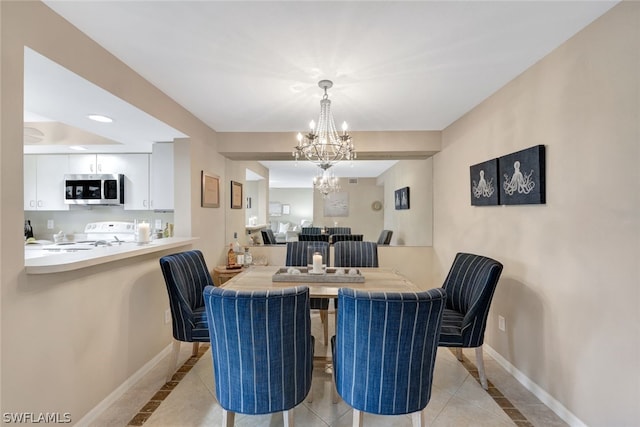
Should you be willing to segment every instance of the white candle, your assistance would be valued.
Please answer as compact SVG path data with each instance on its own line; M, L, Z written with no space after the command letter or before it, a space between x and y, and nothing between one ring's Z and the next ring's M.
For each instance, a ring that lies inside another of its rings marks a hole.
M142 223L138 224L138 242L145 243L146 243L150 241L150 227L148 223Z
M316 252L313 256L313 272L318 273L322 271L322 256L321 254Z

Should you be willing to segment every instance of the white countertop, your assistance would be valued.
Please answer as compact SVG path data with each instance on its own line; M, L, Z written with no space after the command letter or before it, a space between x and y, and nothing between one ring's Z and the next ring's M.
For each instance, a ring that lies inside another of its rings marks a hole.
M154 240L147 244L138 244L131 242L118 245L98 247L94 249L70 252L59 252L53 253L35 248L31 245L25 252L25 266L27 274L46 274L70 271L92 266L120 260L187 245L195 242L199 238L183 238L173 237Z

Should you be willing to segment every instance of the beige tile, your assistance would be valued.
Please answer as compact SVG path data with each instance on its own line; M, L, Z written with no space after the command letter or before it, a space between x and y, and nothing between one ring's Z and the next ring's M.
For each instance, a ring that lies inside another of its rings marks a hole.
M509 417L498 404L481 386L475 378L468 376L455 395L454 397L462 399L479 408L489 411L506 420L509 420Z
M463 399L453 396L440 414L435 419L431 425L433 427L460 427L464 426L471 427L500 427L513 426L516 424L510 420L499 416L494 413L471 404Z
M568 425L549 408L545 405L541 403L539 404L524 404L520 403L516 406L525 417L526 417L529 422L535 426L556 427L564 427Z

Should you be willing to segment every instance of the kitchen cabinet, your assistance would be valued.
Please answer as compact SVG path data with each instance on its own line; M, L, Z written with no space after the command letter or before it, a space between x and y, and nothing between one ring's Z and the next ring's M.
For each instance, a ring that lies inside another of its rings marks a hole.
M174 210L174 186L173 143L154 143L150 160L151 168L150 180L151 182L151 209L158 210Z
M99 154L97 157L97 166L102 173L113 173L124 174L125 180L125 197L124 210L146 210L150 209L149 194L149 154Z
M67 155L24 155L24 211L31 211L37 210L48 211L56 211L69 210L69 206L64 203L64 175L68 172L69 160Z
M106 154L103 153L99 154L73 154L69 155L69 173L82 174L123 174L125 177L125 197L124 210L146 210L150 209L150 203L149 190L150 186L149 171L149 154L143 153L128 154L130 153Z

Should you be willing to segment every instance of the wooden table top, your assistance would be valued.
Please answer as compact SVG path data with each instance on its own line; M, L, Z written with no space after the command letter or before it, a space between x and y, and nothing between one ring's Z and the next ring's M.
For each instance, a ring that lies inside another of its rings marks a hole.
M284 288L305 285L309 287L311 297L330 298L337 297L338 289L344 287L361 290L372 291L403 292L417 292L422 290L407 279L391 269L379 268L358 268L366 280L362 283L326 283L284 282L272 282L272 276L283 266L252 266L224 283L221 287L237 290L263 290Z

